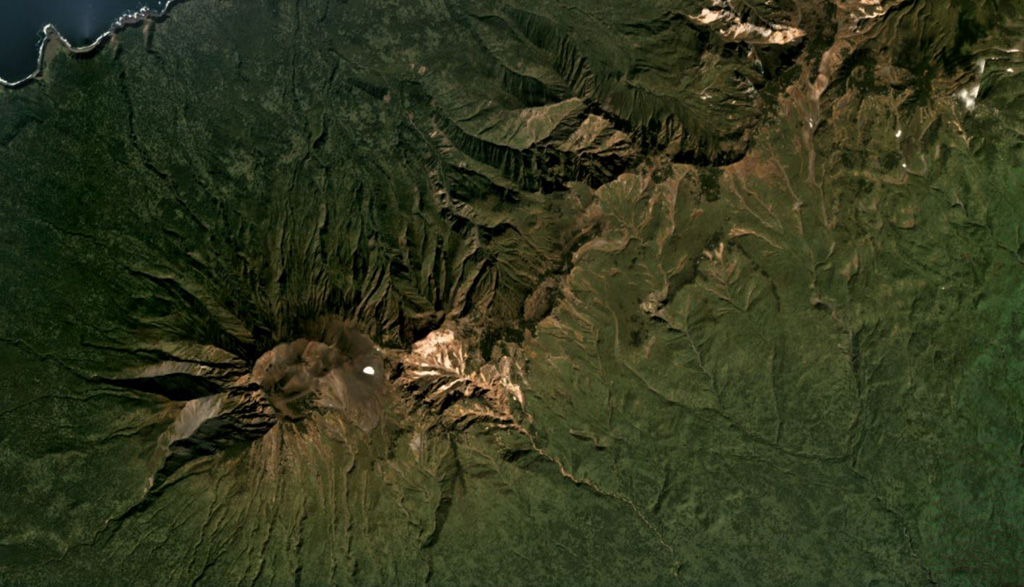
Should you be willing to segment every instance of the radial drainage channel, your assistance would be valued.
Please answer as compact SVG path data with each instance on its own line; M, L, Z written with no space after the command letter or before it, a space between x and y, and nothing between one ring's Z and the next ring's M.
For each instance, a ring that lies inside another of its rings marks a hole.
M315 334L277 345L258 358L251 370L217 393L187 401L168 430L161 436L156 454L158 471L150 481L150 488L157 492L175 472L195 458L216 453L235 445L252 443L280 423L297 422L318 414L336 414L365 433L369 433L380 424L386 381L383 355L371 339L354 328L337 321L327 321L319 328L311 329Z

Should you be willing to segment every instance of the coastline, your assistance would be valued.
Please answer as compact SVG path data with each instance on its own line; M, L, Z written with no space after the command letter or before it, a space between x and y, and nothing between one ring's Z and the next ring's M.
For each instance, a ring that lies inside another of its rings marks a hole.
M17 81L9 81L0 76L0 88L19 88L39 79L43 74L46 63L52 56L47 53L51 43L55 42L59 44L56 48L65 50L73 54L86 55L103 47L114 35L124 29L141 23L148 20L162 18L167 15L171 7L184 0L165 0L162 8L158 10L145 7L137 11L126 13L116 19L106 31L90 44L78 47L73 46L59 31L53 24L47 24L42 28L43 38L39 43L36 68L31 74Z

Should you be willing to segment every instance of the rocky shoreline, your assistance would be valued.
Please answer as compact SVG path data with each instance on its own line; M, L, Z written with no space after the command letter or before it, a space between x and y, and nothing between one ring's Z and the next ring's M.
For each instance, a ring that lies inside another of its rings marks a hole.
M56 48L65 50L73 54L86 55L103 47L116 33L126 28L131 27L149 20L162 18L167 15L172 6L180 2L180 0L166 0L162 8L158 9L144 8L137 11L126 13L113 22L109 29L90 44L78 47L73 46L59 31L53 24L46 24L42 30L44 38L39 45L36 70L28 76L13 82L0 77L0 86L11 88L22 87L40 78L45 68L46 62L52 57L53 53L47 53L54 42L58 43Z

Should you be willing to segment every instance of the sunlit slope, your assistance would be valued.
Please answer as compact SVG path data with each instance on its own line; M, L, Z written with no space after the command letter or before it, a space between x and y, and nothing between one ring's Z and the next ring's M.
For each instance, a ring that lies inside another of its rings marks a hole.
M0 94L0 362L7 372L0 385L0 584L418 584L985 584L1018 581L1022 571L1022 296L1024 261L1020 99L1024 66L1020 9L1008 2L481 2L223 2L188 0L165 20L125 31L95 56L55 56L40 83Z

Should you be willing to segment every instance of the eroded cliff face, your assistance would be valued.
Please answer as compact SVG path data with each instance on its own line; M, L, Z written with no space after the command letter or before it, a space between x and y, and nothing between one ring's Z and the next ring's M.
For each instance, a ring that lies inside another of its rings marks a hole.
M7 372L0 385L0 583L529 584L1000 583L1021 576L1022 500L1021 300L1024 254L1019 96L1024 44L1021 9L1009 2L726 0L639 3L498 1L241 3L191 0L176 4L168 18L126 29L89 58L54 52L39 83L0 92L0 360Z

